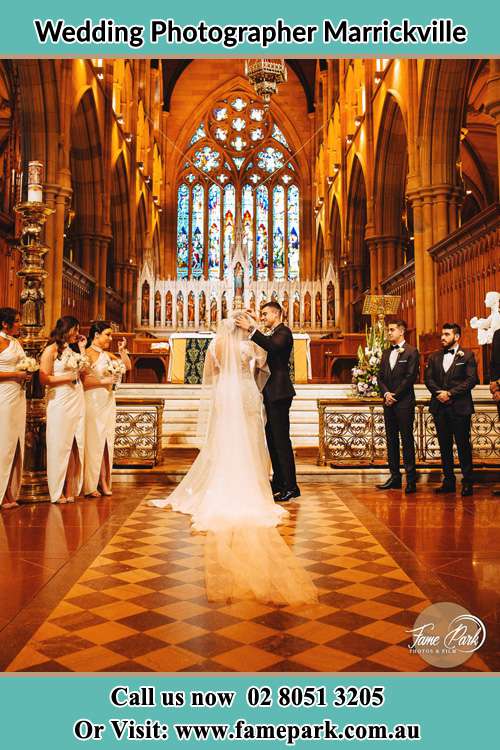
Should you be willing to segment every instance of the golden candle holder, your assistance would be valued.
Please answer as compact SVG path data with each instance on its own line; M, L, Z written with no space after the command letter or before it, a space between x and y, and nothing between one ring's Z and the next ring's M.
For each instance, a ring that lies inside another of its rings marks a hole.
M21 218L22 224L20 237L15 247L21 254L21 267L17 274L24 282L20 298L21 319L23 330L22 343L27 355L38 360L47 342L47 338L42 332L45 326L45 297L43 287L43 281L48 274L44 267L44 259L49 249L40 239L46 220L55 211L41 202L28 201L16 205L14 210ZM46 476L46 408L44 388L40 384L38 373L34 373L32 379L26 385L27 408L27 419L23 478L19 501L24 503L49 501Z

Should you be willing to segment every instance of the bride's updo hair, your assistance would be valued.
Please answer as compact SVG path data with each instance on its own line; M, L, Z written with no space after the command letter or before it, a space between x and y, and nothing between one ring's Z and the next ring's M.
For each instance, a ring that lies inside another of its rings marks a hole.
M107 329L111 329L111 325L109 321L101 320L93 321L90 328L87 340L86 348L90 347L96 335L100 334Z

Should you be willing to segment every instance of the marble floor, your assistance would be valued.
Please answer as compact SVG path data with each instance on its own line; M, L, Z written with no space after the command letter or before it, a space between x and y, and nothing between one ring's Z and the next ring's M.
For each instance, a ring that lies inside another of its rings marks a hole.
M146 476L134 484L116 482L114 497L94 501L82 500L68 506L31 505L0 513L0 669L12 671L393 671L431 671L431 667L407 650L407 628L412 626L418 612L432 601L457 601L484 620L488 631L487 643L460 670L500 670L500 502L487 484L478 488L473 499L456 496L435 497L429 484L421 485L418 494L407 498L399 491L379 492L370 484L303 482L301 499L289 506L291 516L281 533L316 581L320 596L318 605L299 608L270 606L253 602L218 604L206 602L203 575L202 537L191 535L187 517L145 506L145 501L165 490Z

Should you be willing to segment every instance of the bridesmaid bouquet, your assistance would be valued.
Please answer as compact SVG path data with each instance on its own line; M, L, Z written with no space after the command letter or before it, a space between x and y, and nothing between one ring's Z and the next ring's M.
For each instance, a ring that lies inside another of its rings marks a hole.
M39 370L39 365L36 359L25 355L19 361L16 368L20 371L26 372L33 373ZM26 381L21 384L21 387L24 391L26 387Z
M117 384L119 380L126 372L126 367L124 363L120 360L108 358L108 362L107 363L104 371L106 375L113 377L117 381L112 384L112 390L116 390Z
M77 353L68 348L62 353L61 360L66 370L72 370L78 373L82 370L88 368L91 364L89 359L86 354Z

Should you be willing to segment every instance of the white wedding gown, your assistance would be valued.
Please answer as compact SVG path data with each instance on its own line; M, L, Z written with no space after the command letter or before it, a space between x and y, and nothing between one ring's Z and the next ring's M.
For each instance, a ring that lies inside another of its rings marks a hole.
M262 388L269 375L266 363L266 353L253 342L246 339L230 320L223 321L207 352L205 363L199 422L203 436L202 448L187 475L168 498L151 500L150 505L168 507L191 516L193 530L207 533L205 546L207 591L210 600L227 600L249 597L268 602L295 604L316 601L316 588L275 527L288 519L288 511L274 502L269 477L269 458L265 438L262 396L257 383Z
M84 493L89 494L97 490L100 477L101 468L106 447L108 455L107 472L107 486L111 489L115 434L116 414L116 406L115 391L107 386L85 389L85 451L84 474ZM106 368L110 357L106 352L102 351L91 369L99 377L104 377Z
M0 441L0 505L5 497L6 502L13 502L17 499L21 483L25 441L26 409L26 401L25 392L19 383L14 381L2 381L0 385L0 422L2 434ZM8 347L0 355L0 370L4 372L12 372L18 370L18 364L24 356L24 352L19 342L11 337Z
M47 420L46 433L47 455L47 475L49 492L52 503L58 501L62 496L71 455L76 446L76 470L68 478L67 496L75 497L80 495L83 483L84 438L85 434L85 403L82 383L79 378L77 384L65 384L52 387L48 389L47 398ZM53 369L53 375L69 374L62 359L55 358ZM79 374L74 372L75 380Z

